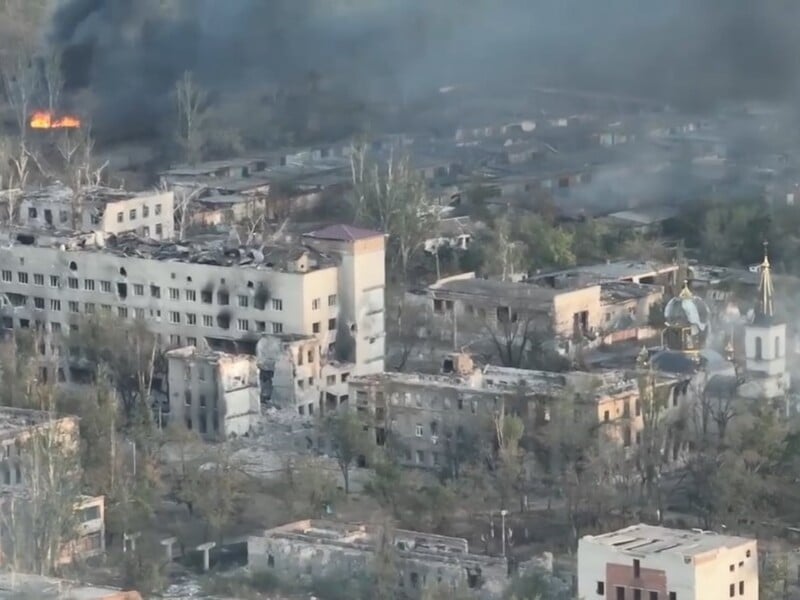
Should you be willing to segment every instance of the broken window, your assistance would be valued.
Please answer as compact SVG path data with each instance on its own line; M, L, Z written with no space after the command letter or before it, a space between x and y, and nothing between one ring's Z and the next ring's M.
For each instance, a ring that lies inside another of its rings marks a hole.
M162 235L163 231L162 225L160 223L155 225L155 237L159 239Z
M122 223L124 220L124 213L120 211L121 212L118 212L116 216L117 220L117 223Z
M444 311L444 303L443 301L438 299L434 299L433 304L433 306L434 312L439 313L443 313Z
M162 205L160 204L156 204L155 207L155 215L161 215L162 207Z
M496 311L497 321L503 323L507 323L511 321L511 312L509 307L505 306L500 306L502 307L497 307Z
M9 302L13 307L22 307L26 305L28 297L26 295L14 293L7 293L6 295Z
M321 327L321 326L320 322L316 322L312 324L312 332L316 334L316 333L320 333Z
M224 291L219 291L217 294L217 303L220 305L228 305L229 303L229 296L228 292Z
M201 301L202 303L211 304L213 303L213 297L212 290L202 290L201 293Z
M155 298L159 298L161 297L160 292L160 287L152 284L150 286L150 291L151 297Z
M328 330L331 331L335 331L337 322L335 318L333 319L329 319L328 324Z
M33 207L29 207L28 210L28 215L29 219L36 219L38 216L37 208Z
M230 316L224 313L220 313L217 317L217 326L223 329L229 329L230 325Z

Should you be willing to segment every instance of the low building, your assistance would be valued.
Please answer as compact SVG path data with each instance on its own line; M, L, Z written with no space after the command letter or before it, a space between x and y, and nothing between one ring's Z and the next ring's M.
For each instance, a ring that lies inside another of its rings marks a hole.
M111 234L134 232L144 238L159 240L171 239L174 234L174 196L172 192L156 192L134 193L123 190L100 187L85 188L76 196L71 189L60 183L37 190L25 192L21 200L18 218L19 222L27 227L86 232L95 231Z
M108 587L102 587L71 581L37 575L13 572L11 573L0 573L0 600L18 600L22 598L34 598L38 600L61 600L65 598L72 600L142 600L140 593L133 591L124 591L120 589Z
M639 524L617 531L594 536L585 536L579 541L578 556L578 597L589 600L595 598L610 600L726 600L730 598L756 600L759 596L757 540L718 534L710 531L694 530L682 530Z
M357 523L345 524L312 520L303 520L274 528L247 538L249 569L256 571L271 571L289 578L304 577L311 578L368 572L377 546L384 532L380 527ZM393 530L390 541L396 553L397 585L411 598L419 598L427 585L444 584L455 588L464 584L475 592L475 597L488 599L499 598L507 582L507 559L469 553L468 540L405 530Z
M203 436L215 439L224 439L249 433L255 426L260 414L260 398L259 375L255 356L237 355L188 347L167 351L169 408L168 420L186 425L187 429L196 431Z

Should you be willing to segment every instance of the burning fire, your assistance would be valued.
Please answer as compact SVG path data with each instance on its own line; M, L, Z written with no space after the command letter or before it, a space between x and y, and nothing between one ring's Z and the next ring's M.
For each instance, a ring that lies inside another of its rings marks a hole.
M66 115L56 119L50 111L35 111L30 118L30 126L35 129L77 128L81 127L81 120L76 116Z

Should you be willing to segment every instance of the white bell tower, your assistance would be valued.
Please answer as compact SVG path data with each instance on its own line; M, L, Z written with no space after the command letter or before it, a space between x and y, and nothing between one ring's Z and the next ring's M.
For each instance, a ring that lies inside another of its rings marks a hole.
M759 297L755 308L753 321L745 327L745 341L746 377L748 381L740 392L747 396L753 397L770 398L783 397L788 390L789 378L786 367L786 323L775 317L773 297L774 293L766 241L764 247L764 258L760 268Z

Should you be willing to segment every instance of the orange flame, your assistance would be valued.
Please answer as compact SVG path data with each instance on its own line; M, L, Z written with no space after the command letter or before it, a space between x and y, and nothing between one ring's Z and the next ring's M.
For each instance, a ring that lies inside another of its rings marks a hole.
M54 115L48 111L35 111L30 118L30 126L35 129L75 128L81 127L81 122L79 118L71 115L66 115L59 118L54 118Z

